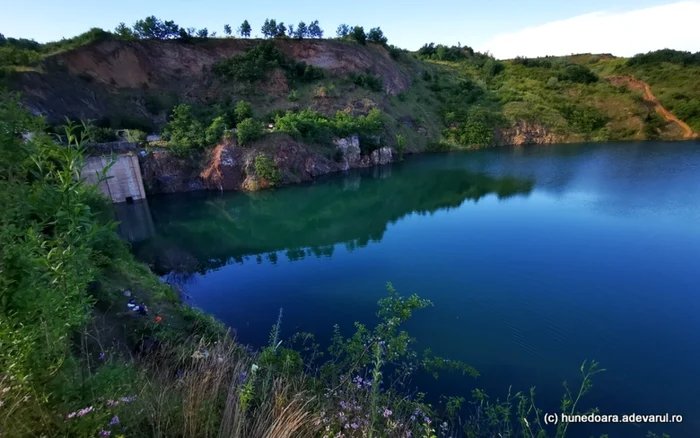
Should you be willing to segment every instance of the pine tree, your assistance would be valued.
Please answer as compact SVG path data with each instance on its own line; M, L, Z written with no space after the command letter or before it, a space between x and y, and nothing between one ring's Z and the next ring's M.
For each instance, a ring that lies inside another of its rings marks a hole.
M250 37L251 33L251 27L248 21L244 19L244 21L241 25L238 31L239 35L247 38Z
M231 27L227 24L225 24L224 27L224 32L227 36L231 36L232 32L232 31Z

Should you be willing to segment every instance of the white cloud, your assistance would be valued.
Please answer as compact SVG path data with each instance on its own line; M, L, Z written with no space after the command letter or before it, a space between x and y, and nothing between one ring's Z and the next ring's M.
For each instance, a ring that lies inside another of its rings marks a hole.
M508 59L517 56L533 57L551 55L568 55L574 53L611 53L617 56L628 56L653 50L668 48L695 52L700 50L700 1L688 1L624 12L600 11L523 29L514 32L497 35L483 45L482 49L490 51L498 59Z

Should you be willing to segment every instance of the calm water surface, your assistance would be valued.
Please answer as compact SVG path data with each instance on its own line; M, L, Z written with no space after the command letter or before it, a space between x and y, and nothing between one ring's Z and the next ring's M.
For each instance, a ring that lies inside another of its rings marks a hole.
M495 396L504 396L511 384L516 391L536 386L540 408L556 413L564 381L578 382L580 362L593 358L608 370L597 378L583 407L599 406L601 414L682 414L685 421L681 425L571 426L572 437L609 431L612 437L643 437L648 429L666 431L674 437L700 437L700 234L700 142L573 145L492 150L460 154L412 157L396 165L327 178L310 184L257 193L202 194L154 197L145 204L122 206L118 212L122 233L133 242L134 253L170 281L178 281L194 303L237 329L239 339L257 345L265 344L280 307L284 308L283 335L305 330L328 340L336 323L350 334L353 321L371 322L388 280L403 294L417 293L434 301L435 307L417 314L409 326L422 346L429 346L437 354L466 361L482 372L480 379L443 379L429 383L429 394L466 395L476 386Z

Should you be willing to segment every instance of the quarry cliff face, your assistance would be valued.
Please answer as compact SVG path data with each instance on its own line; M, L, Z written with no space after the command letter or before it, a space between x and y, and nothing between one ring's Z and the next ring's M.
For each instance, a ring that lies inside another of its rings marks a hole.
M146 99L149 95L176 95L183 101L204 101L215 97L222 83L210 73L211 66L216 62L227 57L239 55L260 42L260 40L236 39L217 39L191 43L163 40L142 40L134 41L108 40L49 57L37 70L18 73L13 86L21 91L25 105L35 113L45 115L50 122L61 122L65 116L83 119L107 119L119 114L148 119L157 124L163 124L162 116L148 111ZM382 77L385 92L396 94L407 89L411 83L411 76L394 61L384 47L376 44L360 45L346 41L281 39L273 41L278 49L295 60L326 69L332 76L343 76L353 73L369 72ZM259 85L264 93L270 82L275 82L273 77Z

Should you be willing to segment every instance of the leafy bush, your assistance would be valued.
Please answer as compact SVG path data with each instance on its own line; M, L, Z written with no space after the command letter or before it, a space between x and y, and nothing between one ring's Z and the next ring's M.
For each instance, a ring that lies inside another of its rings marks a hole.
M207 145L212 145L216 144L220 142L225 133L228 129L224 116L219 116L214 118L211 124L207 127L205 132L206 142Z
M559 76L559 80L566 80L577 83L589 84L598 81L597 75L591 71L588 67L578 64L570 64L565 67L563 72Z
M353 83L357 85L377 92L382 91L383 87L383 80L381 76L368 73L359 73L361 74L351 73L350 77Z
M290 80L312 81L324 77L324 69L309 65L303 62L297 62L288 57L276 48L273 41L265 41L247 50L244 54L235 56L219 61L212 66L212 71L219 75L236 81L247 82L252 82L263 79L266 73L275 68L281 68Z
M638 54L634 56L627 61L627 66L656 65L666 62L688 66L693 65L700 66L700 52L693 53L691 52L668 49L661 49L663 50L652 51L645 54Z
M87 133L89 140L93 143L104 143L111 142L117 140L116 133L111 128L101 127L91 125L87 127Z
M608 121L607 117L594 107L567 103L558 105L557 109L563 116L571 127L577 132L585 134L588 134L605 126Z
M206 134L202 123L194 118L191 107L185 104L182 104L175 107L170 122L163 128L163 136L168 142L168 147L173 150L176 154L182 156L187 154L194 150L205 147L206 141Z
M483 108L479 107L471 107L462 115L458 114L454 116L456 120L456 127L448 131L447 137L461 145L471 147L473 146L482 147L489 146L493 138L493 131L497 124L498 120L495 115Z
M364 134L377 134L382 128L381 112L374 108L365 116L354 117L339 110L334 117L330 119L315 111L306 109L299 112L288 111L283 115L275 117L275 131L288 133L296 138L303 138L317 142L329 142L333 136L344 137L351 135Z
M649 111L644 121L644 130L645 138L649 140L658 139L661 131L665 128L666 122L654 111Z
M242 121L253 117L252 105L250 103L240 99L237 103L234 109L235 121Z
M294 102L298 101L298 94L297 90L291 90L288 95L288 99L290 102Z
M263 155L258 155L255 159L254 163L254 167L256 175L260 178L265 180L272 186L280 183L282 178L280 173L274 161L271 159Z
M237 128L237 136L239 145L244 146L248 145L252 142L258 139L262 136L263 132L263 127L262 123L251 118L247 118L238 123Z
M522 65L529 68L537 68L535 67L550 69L553 67L551 60L546 58L533 58L515 57L512 62L516 65Z
M147 134L143 131L136 129L130 129L126 131L126 135L127 141L134 143L141 144L145 143L147 139Z

